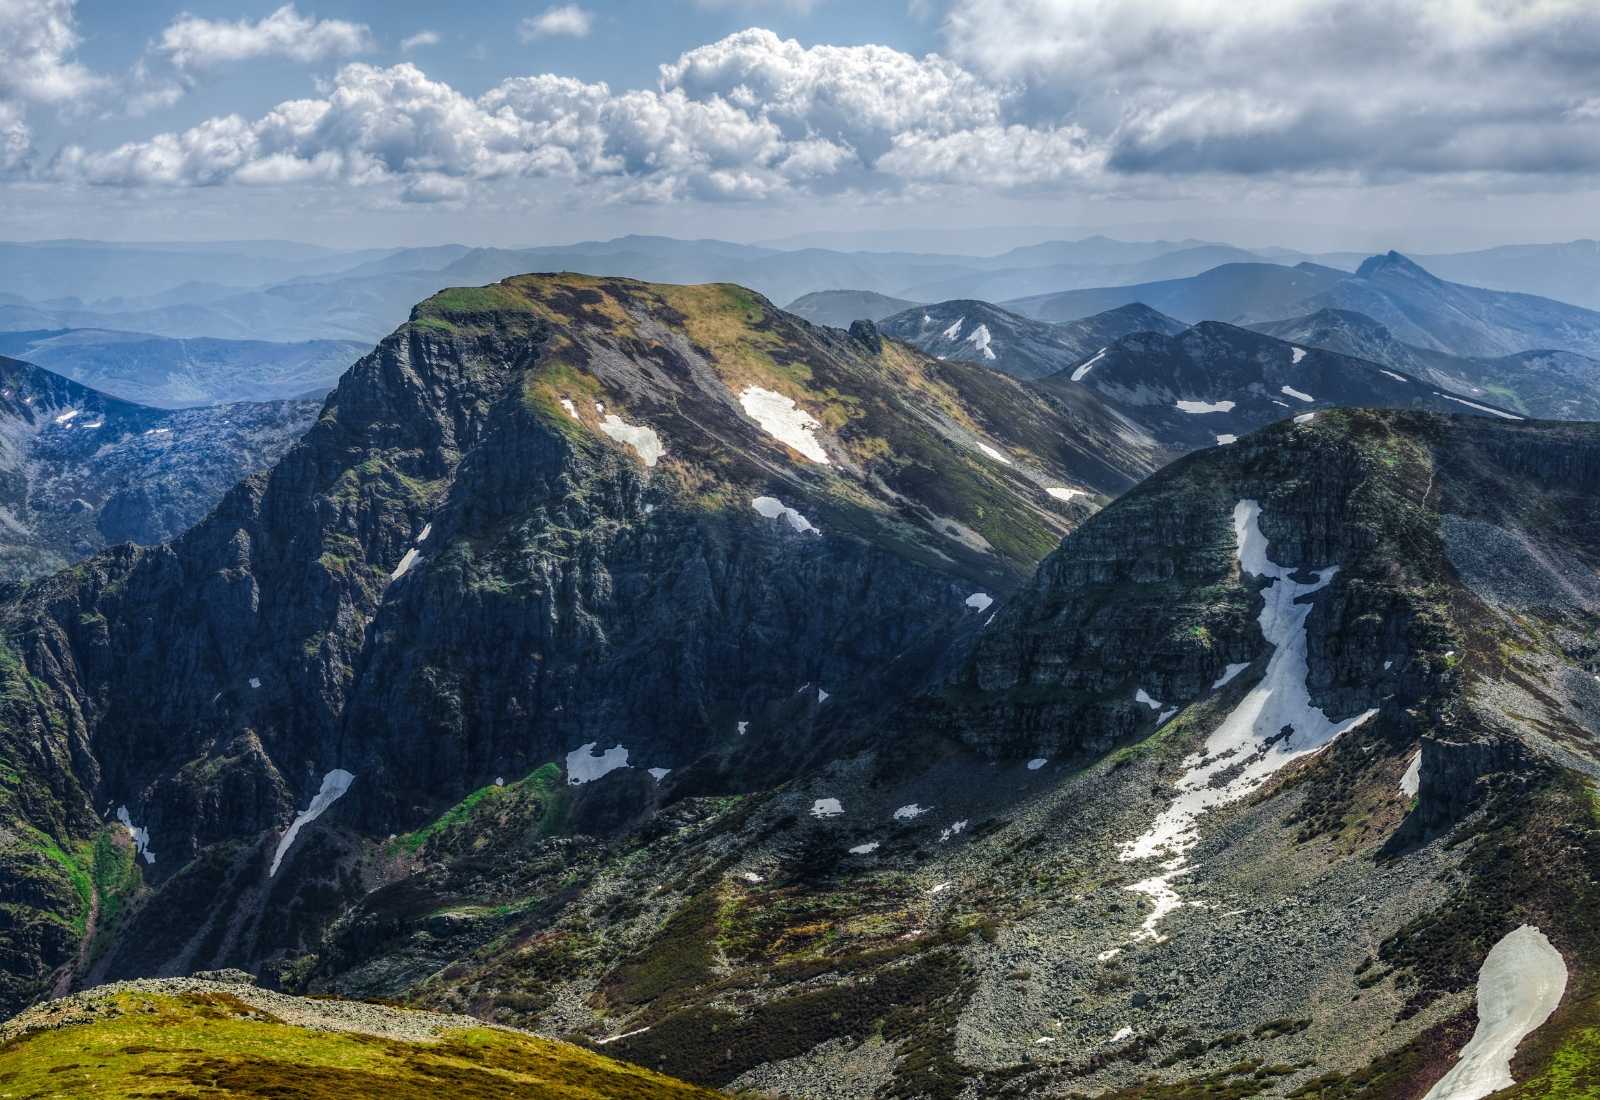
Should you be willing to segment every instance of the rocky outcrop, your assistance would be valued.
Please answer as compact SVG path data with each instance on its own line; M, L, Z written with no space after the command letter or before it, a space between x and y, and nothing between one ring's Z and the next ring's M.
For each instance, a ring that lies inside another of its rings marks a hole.
M1482 804L1495 780L1524 774L1533 762L1531 753L1520 742L1502 738L1454 738L1424 735L1421 740L1417 804L1412 813L1416 826L1426 835L1435 835L1453 826Z

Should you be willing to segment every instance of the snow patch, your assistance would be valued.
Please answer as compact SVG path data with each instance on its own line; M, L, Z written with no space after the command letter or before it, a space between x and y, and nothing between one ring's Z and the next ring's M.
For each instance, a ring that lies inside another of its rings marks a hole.
M1224 686L1250 666L1250 662L1242 662L1238 663L1229 663L1226 667L1224 672L1211 686L1211 690L1216 690Z
M1315 580L1303 583L1291 579L1297 569L1275 565L1267 555L1268 542L1259 525L1260 505L1248 498L1237 503L1233 517L1240 571L1270 580L1263 592L1264 605L1258 620L1263 636L1274 648L1263 676L1207 739L1202 749L1184 760L1185 772L1176 785L1176 796L1145 833L1121 846L1118 859L1129 862L1166 856L1162 874L1127 888L1151 897L1157 908L1134 938L1161 941L1160 920L1181 903L1171 884L1188 870L1186 853L1198 842L1198 820L1209 810L1250 795L1292 760L1318 750L1377 714L1376 708L1337 723L1311 704L1308 688L1306 621L1313 606L1301 599L1326 587L1337 572L1337 565L1314 572ZM1286 725L1290 734L1279 737Z
M871 853L880 847L880 842L876 841L872 841L850 847L847 851L851 854L860 855L865 855Z
M1230 433L1216 434L1216 443L1219 445L1228 445L1237 442L1237 436Z
M1292 358L1291 365L1297 365L1307 354L1306 350L1297 346L1291 346Z
M949 880L938 884L929 889L928 894L933 895L938 894L951 888L952 884Z
M814 818L828 818L842 815L844 811L840 800L836 798L821 798L814 800L810 812Z
M665 452L657 433L648 426L629 424L613 414L607 414L599 426L600 430L615 441L631 446L648 467L654 467Z
M598 754L593 752L598 742L589 742L567 754L566 759L567 781L569 785L575 786L594 781L615 770L628 767L629 750L619 744Z
M1281 387L1280 392L1287 396L1293 397L1301 401L1309 403L1316 399L1312 396L1287 385Z
M893 818L898 821L910 821L931 811L931 807L923 807L916 803L911 803L900 807L894 811Z
M1114 1043L1121 1042L1133 1036L1134 1030L1129 1026L1124 1026L1111 1036L1109 1042Z
M577 420L581 419L575 405L569 398L564 397L559 400L562 407L572 419Z
M754 510L764 517L770 519L783 518L796 533L809 532L820 535L820 531L805 517L795 509L785 506L777 497L761 496L753 499L751 503Z
M595 1045L606 1045L617 1041L626 1039L650 1031L649 1025L627 1032L601 1039L595 1041Z
M1150 709L1159 711L1163 707L1161 703L1153 698L1142 688L1137 688L1135 695L1135 701L1149 707Z
M261 680L257 677L251 677L248 682L252 689L259 689L261 686Z
M739 720L737 723L737 727L736 731L739 736L744 736L747 732L749 725L749 720Z
M1467 400L1462 398L1440 393L1436 395L1448 400L1453 401L1478 411L1505 419L1521 422L1524 418Z
M964 602L965 607L972 608L981 613L994 603L992 597L982 592L975 592L967 597Z
M1107 352L1109 348L1103 348L1090 359L1076 368L1070 377L1072 382L1080 382Z
M132 821L128 808L125 804L118 807L116 814L117 819L125 828L136 849L136 855L143 857L147 864L154 864L157 859L149 847L149 834L147 828L135 825Z
M819 706L824 703L830 698L830 694L819 686L817 693L817 701Z
M1077 496L1088 496L1087 490L1064 487L1046 487L1044 491L1051 497L1058 500L1069 502Z
M988 360L993 360L997 357L991 349L991 335L985 324L980 324L967 338L968 342Z
M1027 762L1026 768L1031 771L1037 771L1044 767L1048 762L1048 758L1033 758Z
M348 790L355 777L352 772L342 769L335 769L325 774L319 789L307 809L297 814L278 843L269 871L269 877L274 876L284 856L303 827L314 821L319 817Z
M987 456L1008 466L1012 465L1011 460L1003 454L991 446L979 440L976 445L979 450Z
M1236 403L1231 400L1226 400L1214 402L1206 402L1194 400L1177 400L1176 407L1187 414L1227 413L1234 408Z
M1544 1023L1562 1001L1569 975L1563 958L1539 929L1525 924L1504 936L1489 952L1480 969L1477 986L1478 1023L1472 1037L1463 1048L1455 1065L1429 1090L1422 1100L1479 1100L1514 1084L1509 1062L1521 1041Z
M1392 379L1404 383L1410 381L1405 376L1389 370L1380 368L1380 372Z
M1419 749L1413 756L1399 782L1399 788L1402 793L1408 796L1417 796L1420 784L1421 751Z
M941 333L945 339L954 340L958 338L964 321L964 316L959 318Z
M398 580L409 571L419 558L419 551L413 546L405 554L392 572L390 577L391 581Z
M1299 424L1306 424L1311 422L1314 418L1316 414L1312 412L1296 415L1293 419L1294 423Z
M756 421L766 433L815 463L828 464L830 460L812 432L822 424L785 395L759 387L748 387L740 394L740 403L747 415Z
M953 823L941 831L940 842L944 842L964 831L969 822L966 818Z
M79 410L75 409L69 409L54 418L55 425L65 425L79 415Z
M648 768L646 772L659 782L663 779L670 773L671 769L659 767Z

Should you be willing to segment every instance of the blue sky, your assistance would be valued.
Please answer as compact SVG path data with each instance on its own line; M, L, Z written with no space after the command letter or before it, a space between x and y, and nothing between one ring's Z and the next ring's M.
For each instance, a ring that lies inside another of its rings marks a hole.
M1596 175L1600 165L1600 6L1586 0L1278 0L1265 7L1199 0L570 0L556 3L276 0L4 0L0 19L0 237L296 237L350 245L448 241L515 244L642 231L758 240L820 229L1029 224L1317 247L1448 247L1597 235Z

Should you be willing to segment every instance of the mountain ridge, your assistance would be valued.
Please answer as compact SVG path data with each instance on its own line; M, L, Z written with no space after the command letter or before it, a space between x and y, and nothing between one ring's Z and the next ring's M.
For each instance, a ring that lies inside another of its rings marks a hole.
M1345 378L1427 390L1369 364L1216 323L1126 337L1077 380L1022 384L986 366L931 359L860 322L845 333L786 315L749 290L548 274L439 293L346 374L301 442L172 544L110 550L0 602L0 797L16 827L0 838L0 866L20 887L1 946L9 1004L77 984L238 965L292 991L389 998L582 1039L705 1086L806 1094L833 1080L881 1096L1225 1090L1240 1098L1327 1089L1417 1094L1441 1077L1471 1030L1475 976L1505 937L1531 926L1560 958L1569 987L1516 1080L1536 1084L1592 1023L1600 849L1589 785L1600 770L1592 616L1598 612L1600 442L1594 426L1329 406L1181 456L1122 408L1199 422L1224 413L1168 407L1178 401L1242 403L1244 392L1174 387ZM1141 373L1113 402L1096 389L1125 356Z

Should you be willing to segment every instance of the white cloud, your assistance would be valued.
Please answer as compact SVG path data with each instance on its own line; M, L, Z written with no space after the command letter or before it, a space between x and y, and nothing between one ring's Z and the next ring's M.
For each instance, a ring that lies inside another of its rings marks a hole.
M289 101L253 122L233 115L110 150L65 149L55 164L59 175L107 185L279 184L311 181L393 185L399 197L416 201L462 198L473 181L552 177L592 180L595 198L647 202L693 197L710 201L764 199L800 190L898 187L894 165L904 165L907 178L959 182L973 174L1032 182L1046 173L1035 161L1052 154L1076 165L1083 159L1066 131L1045 131L1032 143L1001 124L1004 94L936 55L919 58L880 46L807 48L763 30L749 30L688 52L663 68L658 89L615 93L606 85L550 75L510 78L474 100L408 63L387 67L347 64L321 98ZM982 163L975 149L992 143L997 162Z
M364 53L374 48L368 26L341 20L321 20L300 14L292 2L255 22L245 19L229 22L184 14L163 30L158 47L179 70L211 68L223 64L267 57L279 57L305 63Z
M438 33L431 30L422 30L403 39L400 44L402 52L410 53L418 49L438 45L441 41L441 37Z
M9 174L25 168L32 152L32 132L27 119L28 105L51 105L70 110L110 84L77 61L74 55L80 39L75 26L74 0L0 0L0 171Z
M1014 124L1007 126L986 126L935 137L916 132L898 135L894 148L882 159L879 166L893 175L920 182L954 184L983 183L997 190L1026 189L1091 181L1100 177L1105 165L1105 153L1078 127L1039 129Z
M229 116L110 149L65 148L53 164L57 178L120 186L329 185L368 187L405 202L458 202L484 183L539 179L570 180L592 202L751 201L798 195L919 195L966 188L992 195L1158 193L1174 177L1220 177L1236 192L1241 175L1313 180L1568 173L1600 167L1600 121L1586 63L1600 56L1600 7L1560 0L1522 7L1477 0L1285 0L1260 13L1218 0L956 0L944 26L950 54L918 56L880 45L808 47L756 28L690 50L661 66L657 87L627 91L550 74L509 78L474 98L410 65L347 64L317 97L283 102L257 119ZM572 5L546 9L530 33L573 33L589 14ZM28 136L14 109L0 120L0 146L14 163ZM221 25L256 30L274 20L319 29L289 6L262 23ZM1376 32L1384 19L1397 31L1399 45Z
M0 99L46 104L67 104L103 87L107 83L73 58L79 39L75 26L73 0L0 0Z
M470 188L463 180L435 173L426 173L409 179L402 191L402 196L405 201L415 203L433 203L458 201L467 197Z
M921 58L878 45L842 47L825 45L807 48L762 29L749 29L688 52L662 68L661 86L702 101L717 98L772 121L789 141L818 137L847 145L869 165L894 145L894 135L911 131L939 135L999 122L1003 93L936 54Z
M31 132L25 121L20 105L0 99L0 172L14 171L25 163L31 148Z
M588 36L591 31L593 22L592 14L577 4L570 3L549 8L539 15L522 19L518 26L518 37L525 43L541 38L562 36L582 38Z
M1070 122L1104 147L1113 172L1272 174L1348 172L1362 178L1478 172L1549 173L1591 170L1600 163L1600 130L1580 118L1600 50L1600 6L1589 0L1508 3L1503 0L1280 0L1259 6L1220 0L956 0L943 26L951 56L986 79L1021 89L1015 122Z

